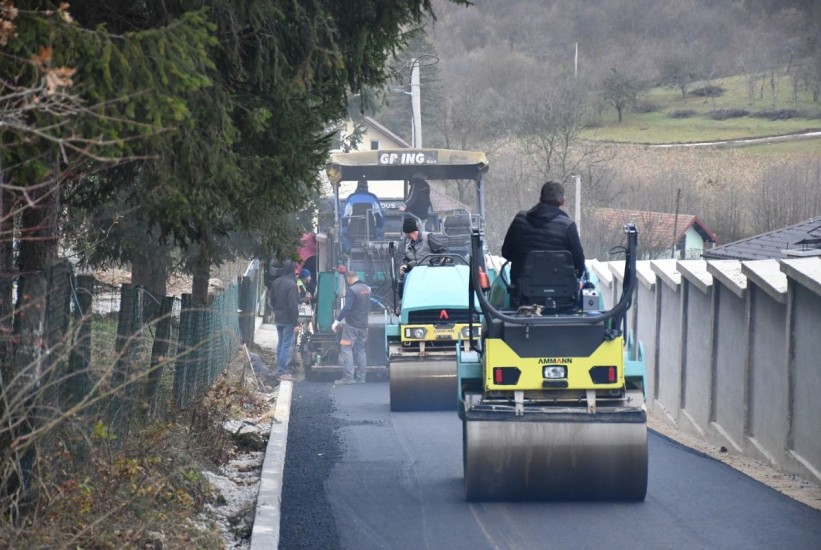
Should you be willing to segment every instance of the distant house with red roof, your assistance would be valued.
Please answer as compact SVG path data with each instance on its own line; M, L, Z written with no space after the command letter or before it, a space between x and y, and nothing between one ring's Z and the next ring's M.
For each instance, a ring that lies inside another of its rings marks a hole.
M583 221L583 239L587 255L592 257L589 243L597 239L604 242L608 249L612 244L606 235L621 237L622 229L626 223L634 223L638 230L640 256L644 259L669 258L673 257L681 259L700 259L704 251L720 243L713 231L697 215L607 208L597 208L589 211L587 217Z

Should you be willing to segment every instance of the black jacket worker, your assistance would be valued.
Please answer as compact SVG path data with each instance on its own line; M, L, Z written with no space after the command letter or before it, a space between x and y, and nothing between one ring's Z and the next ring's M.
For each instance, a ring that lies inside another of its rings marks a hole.
M548 181L542 186L539 203L530 209L516 214L506 234L502 247L502 256L511 262L511 284L518 286L518 282L527 254L533 250L567 250L571 252L577 277L581 277L585 270L585 258L576 225L560 207L565 204L564 188L562 184L556 181Z

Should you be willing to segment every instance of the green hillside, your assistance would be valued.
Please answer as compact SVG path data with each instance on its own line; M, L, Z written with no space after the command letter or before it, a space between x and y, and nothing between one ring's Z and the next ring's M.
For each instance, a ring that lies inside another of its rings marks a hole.
M791 134L821 129L821 104L813 102L811 93L802 87L794 98L792 80L782 72L781 76L775 75L773 88L769 76L752 80L743 75L697 83L691 87L687 97L683 98L680 90L667 87L656 87L640 94L635 110L626 112L622 122L618 122L615 110L611 108L604 111L599 126L588 129L585 133L586 137L607 141L641 143L681 143ZM800 152L821 148L818 140L808 140L792 146ZM709 87L719 91L708 96L696 95Z

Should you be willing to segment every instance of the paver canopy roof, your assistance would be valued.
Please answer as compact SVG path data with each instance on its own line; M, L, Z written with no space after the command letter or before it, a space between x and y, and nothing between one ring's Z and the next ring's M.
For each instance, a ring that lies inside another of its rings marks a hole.
M363 177L369 180L409 180L414 177L421 177L427 180L458 179L477 179L489 169L489 163L484 152L441 149L399 149L397 150L378 150L347 153L332 153L326 168L330 183L337 184L342 181L356 181Z

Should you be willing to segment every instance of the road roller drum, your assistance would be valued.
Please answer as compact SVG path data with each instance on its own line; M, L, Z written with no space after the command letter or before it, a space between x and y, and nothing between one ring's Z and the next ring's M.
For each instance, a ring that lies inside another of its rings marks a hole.
M391 411L452 410L456 409L457 398L456 365L453 358L433 361L405 361L392 363L389 371L390 401Z
M641 501L645 497L647 485L647 447L646 414L642 406L631 410L612 413L600 411L594 414L575 412L526 413L522 416L468 413L463 423L465 488L468 501L561 500L565 501L598 500Z
M401 311L394 325L388 329L387 342L388 346L391 411L456 410L458 398L456 378L456 352L459 347L466 349L471 336L475 338L478 333L478 312L468 310L467 289L469 285L468 265L465 259L452 253L427 255L405 278Z

